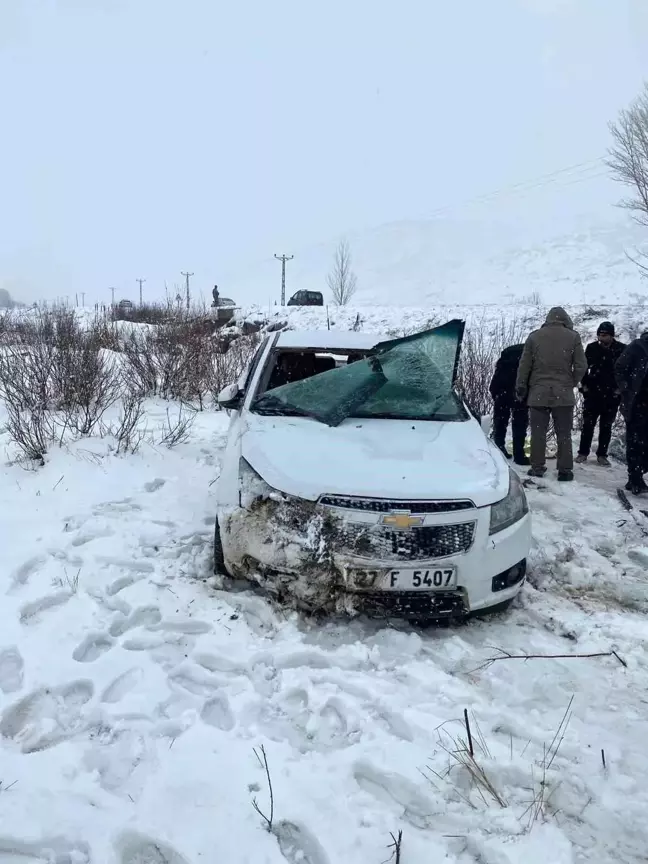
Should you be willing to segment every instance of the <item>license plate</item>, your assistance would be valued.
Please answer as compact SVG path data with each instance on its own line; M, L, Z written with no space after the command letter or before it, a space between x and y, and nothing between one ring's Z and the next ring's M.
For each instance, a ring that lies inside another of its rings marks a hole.
M413 569L407 568L391 569L387 571L365 570L353 570L353 578L357 587L372 587L380 590L399 591L432 591L453 590L457 584L457 573L455 567L448 566L446 567Z

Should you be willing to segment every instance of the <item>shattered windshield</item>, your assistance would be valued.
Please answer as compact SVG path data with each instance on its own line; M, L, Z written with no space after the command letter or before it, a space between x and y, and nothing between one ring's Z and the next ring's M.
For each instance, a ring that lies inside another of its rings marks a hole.
M337 426L347 418L374 418L420 420L464 420L467 415L453 388L465 322L454 320L444 325L412 336L380 343L364 359L270 389L255 399L251 407L257 414L298 415L311 417L330 426Z

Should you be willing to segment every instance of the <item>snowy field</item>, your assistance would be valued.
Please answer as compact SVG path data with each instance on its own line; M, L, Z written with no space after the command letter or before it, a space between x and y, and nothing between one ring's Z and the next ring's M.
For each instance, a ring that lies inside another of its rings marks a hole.
M467 304L459 302L452 304L440 304L423 307L402 307L371 305L352 305L341 307L280 307L257 305L244 306L237 310L236 321L262 321L274 324L286 324L292 329L315 330L323 329L344 330L353 329L397 336L439 325L454 318L465 319L468 331L492 334L497 340L509 337L523 340L531 331L542 324L550 307L546 305L512 304ZM567 309L585 343L594 338L599 323L607 318L615 323L618 338L635 338L648 327L648 308L644 305L572 305L566 304Z
M220 592L212 579L213 489L228 423L224 413L199 413L188 442L172 450L145 444L137 455L116 456L110 438L87 438L51 451L44 467L32 472L4 459L0 471L0 543L3 550L0 658L0 864L383 864L395 851L392 836L402 831L401 864L615 864L647 860L648 756L645 721L648 702L647 610L648 519L623 512L614 496L624 471L584 466L568 489L549 478L528 489L535 523L530 581L510 613L456 628L420 630L360 620L331 622L320 626L274 608L257 594ZM465 709L471 721L475 758L471 771L460 763ZM272 833L252 804L271 817L266 775L254 753L265 747L273 790ZM164 420L166 403L149 401L146 420L152 429ZM502 650L513 655L564 655L555 659L500 659ZM9 453L6 436L0 436L2 453Z

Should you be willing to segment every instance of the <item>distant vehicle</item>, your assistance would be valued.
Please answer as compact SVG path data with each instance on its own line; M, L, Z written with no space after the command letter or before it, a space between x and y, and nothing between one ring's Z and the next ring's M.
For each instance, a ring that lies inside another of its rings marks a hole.
M219 324L226 324L233 318L236 308L236 304L233 299L219 296L218 299L212 302L211 307L214 311L213 314Z
M253 581L278 598L291 596L298 607L313 611L359 613L416 620L457 618L507 607L523 586L531 540L530 518L523 484L457 393L455 387L464 324L455 320L435 329L401 339L382 341L374 333L283 331L268 335L239 381L224 388L217 400L231 415L226 447L216 491L215 572Z
M323 306L324 304L323 296L321 292L304 290L300 290L293 295L289 300L287 306Z
M123 300L119 301L118 308L121 310L129 310L133 308L133 304L132 301L125 299L121 299Z

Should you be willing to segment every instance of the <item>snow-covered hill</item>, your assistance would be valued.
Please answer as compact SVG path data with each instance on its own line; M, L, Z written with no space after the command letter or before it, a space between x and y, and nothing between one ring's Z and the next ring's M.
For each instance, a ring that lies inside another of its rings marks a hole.
M358 281L358 292L354 302L361 304L420 306L442 303L510 303L539 297L542 303L633 303L648 293L648 287L627 254L636 255L636 250L648 246L648 231L613 209L607 221L574 220L568 230L556 223L531 228L512 219L440 219L394 223L348 236ZM326 281L336 245L336 240L303 250L294 250L295 258L287 264L287 297L299 289L321 290L328 296ZM255 302L272 304L279 299L280 265L271 258L250 268L243 267L222 286L241 303Z

